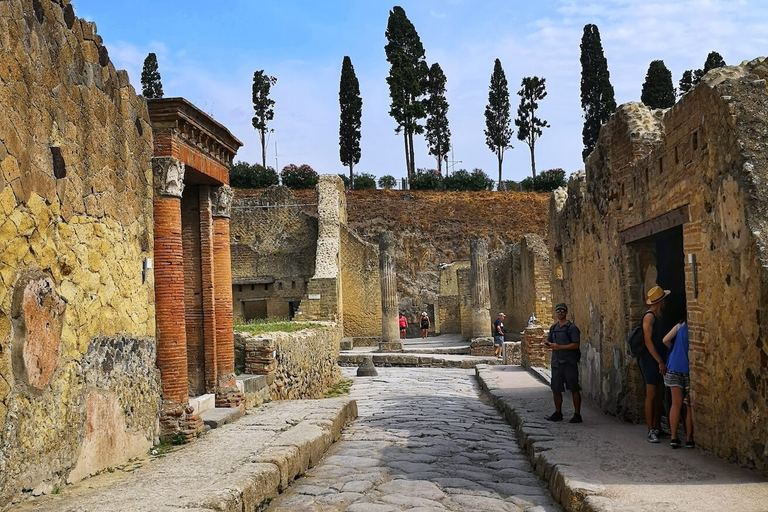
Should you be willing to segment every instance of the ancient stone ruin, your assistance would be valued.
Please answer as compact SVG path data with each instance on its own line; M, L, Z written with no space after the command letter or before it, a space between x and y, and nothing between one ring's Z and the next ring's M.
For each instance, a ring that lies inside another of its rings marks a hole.
M696 443L723 458L763 470L768 459L765 442L768 435L768 352L765 329L768 307L766 284L768 209L766 205L766 128L768 64L763 58L710 71L701 83L667 111L652 110L639 103L623 104L602 130L596 148L586 162L586 175L572 178L566 191L555 192L552 200L549 245L553 267L552 286L553 301L569 303L570 314L582 330L582 394L608 412L636 420L641 418L644 393L642 377L624 342L627 332L641 321L646 291L655 284L672 291L663 314L668 328L687 314L690 332L691 394L695 409Z

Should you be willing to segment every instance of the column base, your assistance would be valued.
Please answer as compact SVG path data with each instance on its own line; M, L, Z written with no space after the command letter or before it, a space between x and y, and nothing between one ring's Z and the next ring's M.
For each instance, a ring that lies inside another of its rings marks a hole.
M202 420L199 415L193 414L193 408L186 404L180 404L169 401L164 401L161 407L160 420L160 434L161 440L175 444L185 444L194 441L204 430L204 425Z
M494 357L495 353L494 339L490 337L477 337L471 339L470 346L470 355L474 356Z
M215 406L218 408L232 408L245 407L246 403L245 395L237 388L236 381L234 374L231 374L224 377L220 377L216 393Z
M400 341L388 341L390 342L380 341L379 344L379 352L403 352L403 343Z

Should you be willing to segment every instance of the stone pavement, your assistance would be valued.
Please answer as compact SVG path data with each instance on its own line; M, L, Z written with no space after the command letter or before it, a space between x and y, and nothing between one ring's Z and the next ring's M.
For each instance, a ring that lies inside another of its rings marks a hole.
M564 422L552 423L543 419L553 411L552 396L548 385L518 366L478 366L476 373L481 385L497 407L517 430L517 436L532 461L537 473L549 482L552 493L568 511L612 511L635 512L655 510L672 511L721 512L735 510L742 512L768 511L768 480L751 471L731 465L699 450L671 449L668 439L654 445L645 440L645 426L626 423L604 414L592 406L582 406L583 424L571 424L567 422L573 412L570 394L564 396Z
M104 473L63 489L63 493L45 496L19 505L13 511L74 512L101 512L122 511L129 512L202 511L219 510L223 511L260 510L260 505L286 487L291 480L316 463L339 436L343 427L356 417L356 403L348 398L273 402L252 410L236 422L211 431L196 442L151 461L139 461L114 471Z
M343 432L341 441L331 448L324 459L275 500L267 510L271 512L298 511L394 512L404 510L415 512L440 511L536 511L559 510L515 441L515 432L490 404L479 396L479 389L471 371L452 369L399 368L378 368L379 377L355 378L351 397L358 402L359 419ZM345 375L354 376L354 369L345 369Z

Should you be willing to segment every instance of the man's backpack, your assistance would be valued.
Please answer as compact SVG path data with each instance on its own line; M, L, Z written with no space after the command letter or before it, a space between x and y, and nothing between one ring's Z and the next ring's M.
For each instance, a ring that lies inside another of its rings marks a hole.
M627 337L626 341L631 353L633 357L639 358L645 354L647 350L645 345L643 328L641 324L631 331Z

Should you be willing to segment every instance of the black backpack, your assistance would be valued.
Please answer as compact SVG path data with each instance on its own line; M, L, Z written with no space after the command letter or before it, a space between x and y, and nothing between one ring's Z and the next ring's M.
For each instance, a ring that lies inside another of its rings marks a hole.
M643 329L642 324L632 330L626 338L626 342L633 357L640 358L647 352L647 348L645 344ZM644 313L643 318L650 312L651 311Z

